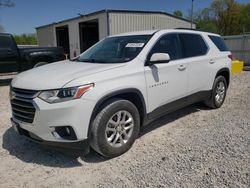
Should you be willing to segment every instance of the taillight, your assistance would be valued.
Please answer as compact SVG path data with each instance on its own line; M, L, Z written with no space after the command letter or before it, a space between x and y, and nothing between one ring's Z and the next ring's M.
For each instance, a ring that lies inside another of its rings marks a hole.
M234 58L233 54L229 54L228 56L233 62Z

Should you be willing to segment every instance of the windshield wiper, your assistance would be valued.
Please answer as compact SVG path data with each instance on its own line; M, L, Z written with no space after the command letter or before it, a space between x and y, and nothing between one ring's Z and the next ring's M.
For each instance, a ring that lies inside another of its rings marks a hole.
M70 59L70 61L80 62L79 57L75 58Z
M83 59L78 61L84 62L97 63L106 63L106 61L94 59Z

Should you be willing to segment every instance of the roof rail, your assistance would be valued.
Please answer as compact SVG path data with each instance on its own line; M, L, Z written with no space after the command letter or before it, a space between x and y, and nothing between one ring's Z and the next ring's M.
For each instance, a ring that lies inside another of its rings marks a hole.
M174 29L187 30L199 31L197 29L191 28L185 28L179 27Z

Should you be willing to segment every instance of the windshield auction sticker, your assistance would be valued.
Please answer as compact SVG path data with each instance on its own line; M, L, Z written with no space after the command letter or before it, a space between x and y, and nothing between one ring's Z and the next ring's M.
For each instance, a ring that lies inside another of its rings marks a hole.
M125 46L127 47L134 48L140 48L144 46L144 43L129 43Z

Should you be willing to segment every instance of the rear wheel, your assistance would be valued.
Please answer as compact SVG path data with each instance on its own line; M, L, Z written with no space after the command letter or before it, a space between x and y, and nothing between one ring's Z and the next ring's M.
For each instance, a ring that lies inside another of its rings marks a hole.
M115 157L120 155L130 149L138 135L139 131L140 119L139 113L137 109L134 104L129 101L120 99L115 99L108 102L106 106L99 112L95 118L92 123L91 135L90 144L93 149L99 153L107 157Z
M214 82L211 98L206 101L205 100L205 104L209 107L214 109L219 108L221 107L224 102L226 96L227 88L227 84L226 79L222 76L217 76Z

